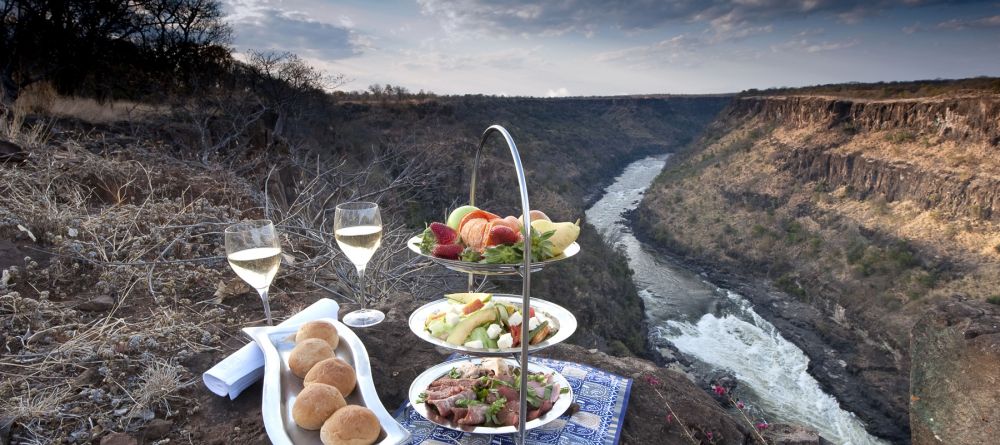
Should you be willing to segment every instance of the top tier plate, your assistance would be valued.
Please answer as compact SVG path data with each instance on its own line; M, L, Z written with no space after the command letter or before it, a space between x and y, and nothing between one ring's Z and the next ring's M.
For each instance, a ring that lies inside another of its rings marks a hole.
M465 273L484 275L521 275L521 271L523 267L522 263L512 264L487 264L445 259L423 254L420 249L419 244L422 237L418 235L408 240L407 245L411 251L449 269ZM576 255L580 250L579 243L573 242L558 256L542 261L533 261L531 265L531 272L536 272L541 270L547 265L558 262Z

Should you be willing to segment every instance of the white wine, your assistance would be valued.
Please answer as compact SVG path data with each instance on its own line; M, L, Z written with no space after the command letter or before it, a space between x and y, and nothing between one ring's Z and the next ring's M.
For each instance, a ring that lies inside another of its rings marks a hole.
M255 289L263 289L269 286L276 274L280 263L281 248L276 247L261 247L242 250L228 254L227 258L229 263L238 276Z
M352 263L360 267L366 265L380 245L382 233L382 227L379 225L361 225L359 226L343 227L335 231L335 237L338 244L341 249Z

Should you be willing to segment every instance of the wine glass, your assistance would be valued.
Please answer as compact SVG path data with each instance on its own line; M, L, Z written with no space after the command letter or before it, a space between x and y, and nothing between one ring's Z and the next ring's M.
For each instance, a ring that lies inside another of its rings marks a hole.
M269 287L276 274L279 267L281 256L281 250L278 238L272 220L252 220L233 224L225 229L225 245L228 262L237 275L258 292L263 302L267 325L273 325L272 321L268 297Z
M368 327L379 323L384 320L385 316L380 310L368 309L364 289L364 276L367 264L376 250L380 247L382 234L382 224L378 205L370 202L348 202L336 206L334 228L335 239L340 248L357 269L359 280L359 301L362 308L344 315L343 322L347 325L353 327Z

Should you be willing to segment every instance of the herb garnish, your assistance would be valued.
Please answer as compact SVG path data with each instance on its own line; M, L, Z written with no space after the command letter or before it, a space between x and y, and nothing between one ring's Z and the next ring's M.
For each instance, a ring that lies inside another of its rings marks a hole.
M432 251L437 243L436 238L428 225L423 232L421 236L421 240L419 244L419 247L422 254L429 255Z

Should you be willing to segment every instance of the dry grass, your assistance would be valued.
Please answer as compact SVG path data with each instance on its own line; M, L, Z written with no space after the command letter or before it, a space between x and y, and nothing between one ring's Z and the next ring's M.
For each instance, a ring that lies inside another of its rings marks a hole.
M354 272L333 241L331 220L335 203L350 199L371 199L386 202L384 245L369 267L370 293L376 301L433 288L433 276L415 273L425 266L403 252L405 239L410 235L395 215L413 189L428 180L417 157L403 159L388 152L366 169L335 159L314 160L312 171L292 162L279 169L286 177L271 176L251 167L234 169L209 159L208 163L187 161L172 154L185 149L157 141L149 121L131 121L121 129L60 132L53 136L24 122L51 122L54 117L26 117L21 111L0 118L1 134L21 143L29 151L28 161L0 166L0 236L21 253L3 260L3 280L0 284L0 322L4 327L0 357L2 423L9 424L16 443L89 442L107 431L136 432L152 418L169 418L183 429L188 415L200 411L195 358L209 354L220 360L224 352L243 342L238 328L262 322L260 302L234 275L225 263L221 232L227 224L241 219L271 216L282 232L286 260L271 290L272 306L279 318L321 297L332 296L342 302L352 301L357 292ZM46 111L68 102L58 98Z
M123 122L128 122L164 114L168 111L167 107L122 100L102 102L92 98L59 95L51 85L44 82L39 82L31 85L22 92L15 104L15 109L21 109L25 113L38 114L56 118L73 119L92 124L99 124L104 125Z

